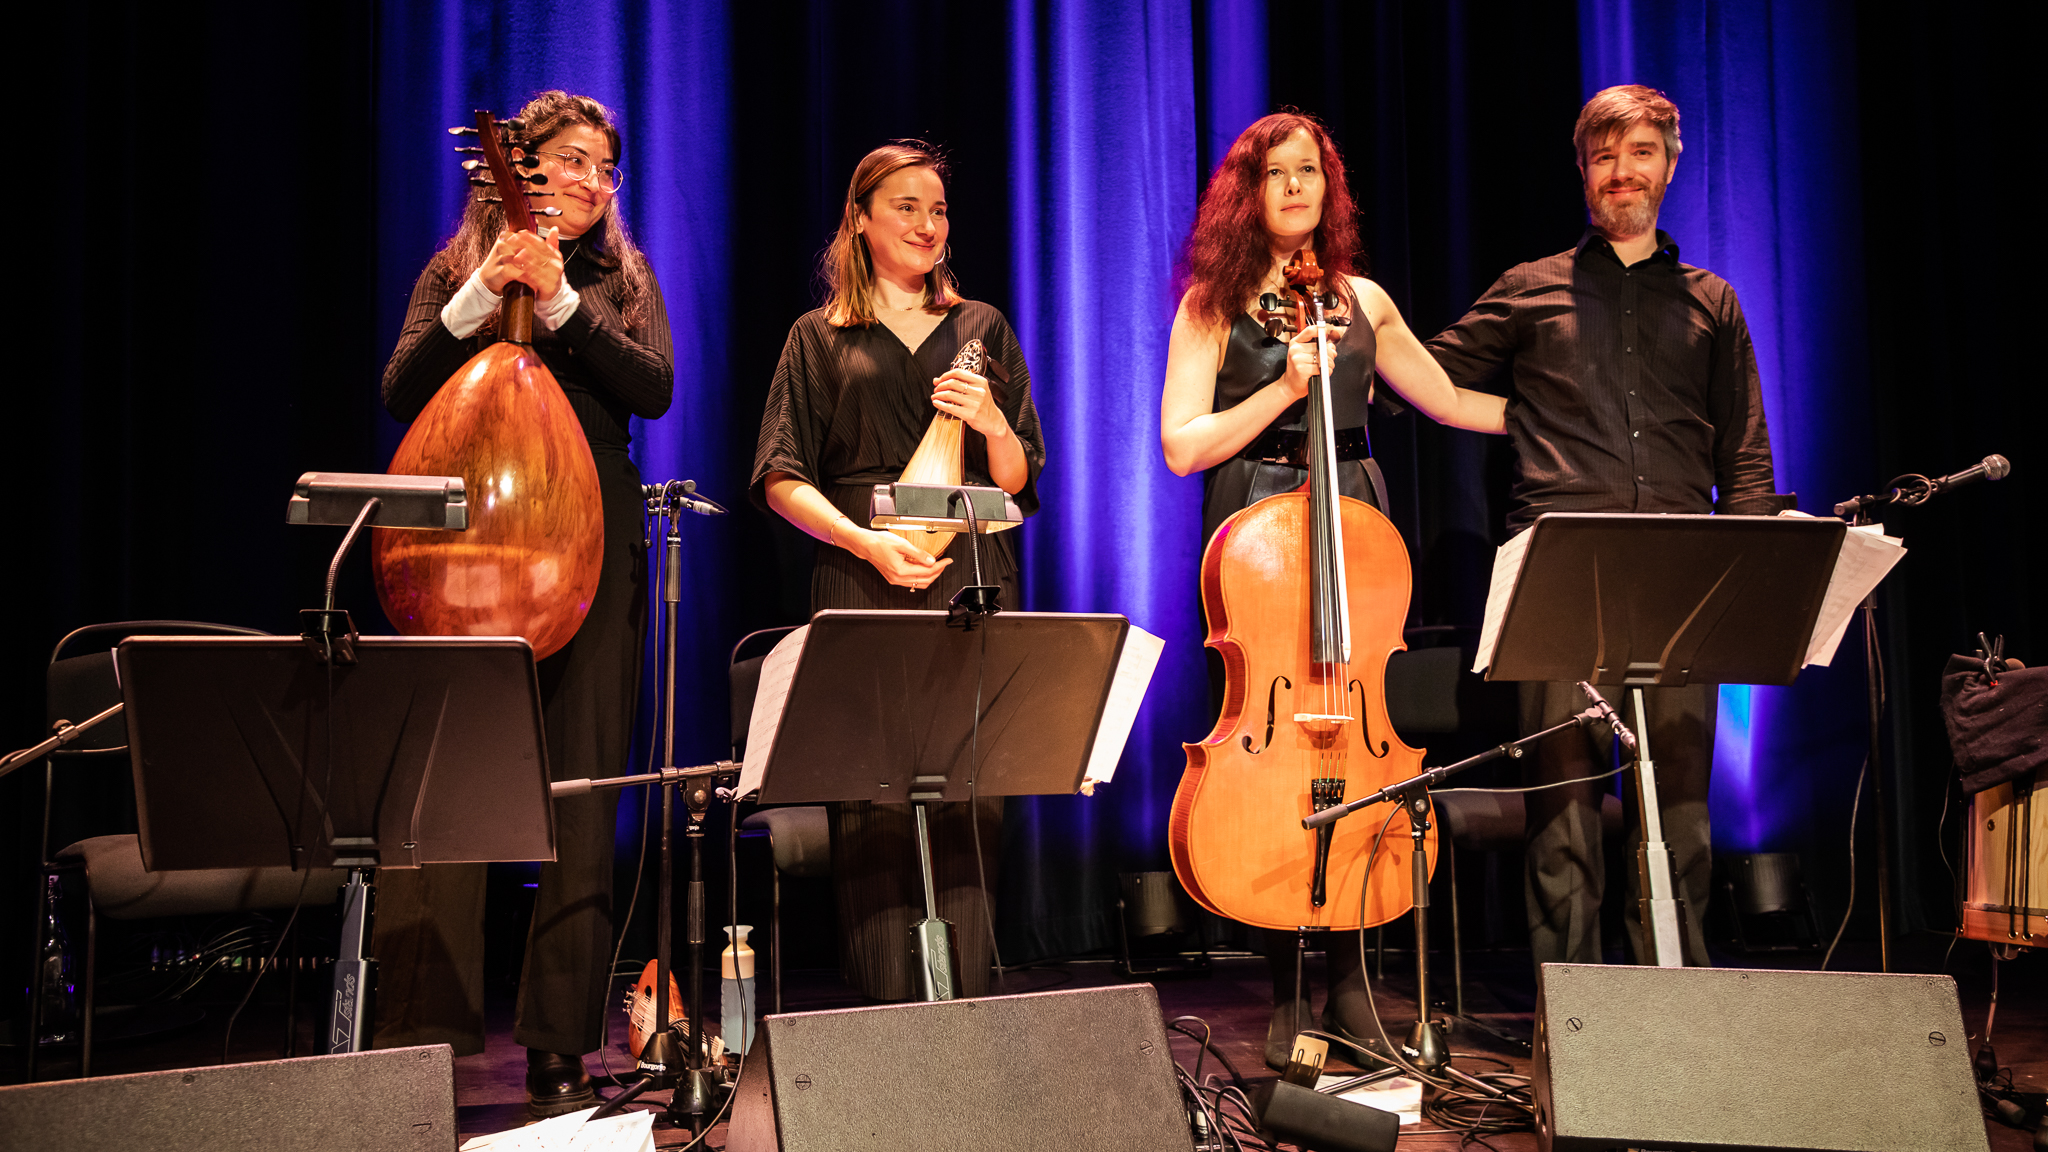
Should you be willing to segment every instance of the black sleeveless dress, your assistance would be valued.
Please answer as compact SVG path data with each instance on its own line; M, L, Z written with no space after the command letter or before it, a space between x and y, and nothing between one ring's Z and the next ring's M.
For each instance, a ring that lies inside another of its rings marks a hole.
M1204 545L1226 518L1260 499L1300 487L1308 478L1302 446L1306 438L1307 398L1290 406L1236 456L1206 471L1204 478ZM1338 492L1384 509L1383 482L1372 460L1366 422L1372 397L1376 342L1371 327L1355 306L1348 311L1359 318L1335 347L1331 372L1332 400L1339 459ZM1273 338L1248 313L1239 313L1232 323L1226 350L1217 375L1212 411L1227 411L1282 376L1286 367L1287 341Z

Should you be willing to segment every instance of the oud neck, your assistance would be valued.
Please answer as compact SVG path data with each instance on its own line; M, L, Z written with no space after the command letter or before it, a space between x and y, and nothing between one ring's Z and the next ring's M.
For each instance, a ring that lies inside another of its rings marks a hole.
M530 285L515 281L507 285L501 308L500 334L503 340L524 345L531 345L533 341L535 300L534 291Z

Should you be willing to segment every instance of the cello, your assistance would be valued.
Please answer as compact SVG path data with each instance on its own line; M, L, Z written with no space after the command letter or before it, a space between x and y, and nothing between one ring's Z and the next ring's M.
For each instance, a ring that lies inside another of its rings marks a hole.
M603 508L594 458L566 396L532 345L535 301L531 286L515 281L505 286L498 326L500 340L480 352L445 382L410 426L388 469L393 475L460 475L464 480L471 517L467 532L372 529L372 561L379 600L394 628L406 635L516 635L526 637L538 661L563 648L580 628L598 584L603 558ZM450 128L451 134L477 134L481 158L464 162L475 184L497 190L508 231L534 230L534 214L559 215L558 209L529 207L527 185L547 183L545 174L525 172L539 165L532 155L509 160L499 132L517 132L524 126L478 111L475 128Z
M1388 656L1401 649L1411 585L1409 557L1398 532L1379 509L1338 492L1330 371L1322 271L1306 247L1285 268L1291 318L1270 293L1263 301L1270 336L1318 324L1319 375L1308 384L1308 481L1302 488L1268 497L1230 516L1207 544L1200 571L1208 646L1217 649L1225 664L1226 693L1216 726L1200 743L1184 744L1187 764L1172 807L1168 841L1175 873L1190 896L1216 914L1265 928L1349 930L1382 924L1412 907L1409 824L1398 807L1388 828L1359 820L1303 831L1302 818L1418 773L1424 751L1407 746L1390 726L1383 683ZM1429 865L1435 866L1434 828L1424 837Z

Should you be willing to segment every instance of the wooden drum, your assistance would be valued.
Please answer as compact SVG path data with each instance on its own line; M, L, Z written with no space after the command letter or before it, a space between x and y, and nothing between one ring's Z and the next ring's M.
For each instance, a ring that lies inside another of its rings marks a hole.
M2029 777L2020 777L1970 796L1967 844L1967 874L1961 908L1959 934L1966 938L2025 947L2048 945L2048 767Z

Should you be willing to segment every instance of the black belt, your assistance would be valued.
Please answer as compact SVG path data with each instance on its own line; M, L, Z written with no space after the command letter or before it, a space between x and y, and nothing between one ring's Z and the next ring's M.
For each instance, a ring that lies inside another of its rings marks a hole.
M1307 433L1300 429L1274 429L1268 428L1238 453L1239 457L1261 463L1279 464L1305 470L1308 466L1306 452ZM1363 425L1339 430L1334 434L1336 458L1341 461L1369 459L1372 455L1367 428Z

